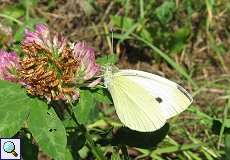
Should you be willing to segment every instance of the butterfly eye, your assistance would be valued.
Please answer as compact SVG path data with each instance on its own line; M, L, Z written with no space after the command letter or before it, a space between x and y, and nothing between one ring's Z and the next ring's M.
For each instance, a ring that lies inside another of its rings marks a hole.
M162 103L163 101L160 97L156 97L158 98L155 98L158 103Z

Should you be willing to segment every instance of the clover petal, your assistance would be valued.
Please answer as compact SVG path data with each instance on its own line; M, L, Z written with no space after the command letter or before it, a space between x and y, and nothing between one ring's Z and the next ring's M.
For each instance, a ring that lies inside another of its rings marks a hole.
M0 79L15 82L17 81L16 71L19 67L19 56L14 52L7 52L3 50L0 50Z

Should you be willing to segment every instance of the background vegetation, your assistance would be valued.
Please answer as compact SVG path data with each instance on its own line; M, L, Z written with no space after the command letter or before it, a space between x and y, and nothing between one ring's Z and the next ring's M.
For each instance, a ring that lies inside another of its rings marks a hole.
M193 160L199 160L230 159L230 119L229 115L230 103L230 48L230 0L129 0L31 0L1 0L0 5L0 48L11 50L16 50L20 53L19 43L23 36L24 28L31 28L38 23L46 23L54 31L60 32L73 41L82 40L86 41L94 47L98 54L97 62L103 64L108 62L116 64L120 68L127 68L138 69L162 75L185 86L194 96L194 102L187 111L179 116L173 118L159 131L147 134L131 132L125 128L119 128L121 125L117 118L110 99L101 95L106 91L103 90L95 90L93 96L86 91L82 95L88 100L80 102L77 116L80 123L85 124L97 146L92 151L85 143L87 135L79 131L72 132L72 139L67 143L75 154L67 156L66 159L95 159L96 154L98 159L105 157L115 160L124 159L153 159L162 160L166 159ZM50 159L37 146L35 141L26 137L23 146L29 159ZM71 125L66 123L65 128L71 130Z

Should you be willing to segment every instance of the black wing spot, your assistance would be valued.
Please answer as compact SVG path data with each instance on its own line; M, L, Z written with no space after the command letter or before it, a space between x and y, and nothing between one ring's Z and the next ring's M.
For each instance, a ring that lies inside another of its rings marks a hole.
M162 103L163 101L160 97L156 97L158 98L155 98L158 103Z

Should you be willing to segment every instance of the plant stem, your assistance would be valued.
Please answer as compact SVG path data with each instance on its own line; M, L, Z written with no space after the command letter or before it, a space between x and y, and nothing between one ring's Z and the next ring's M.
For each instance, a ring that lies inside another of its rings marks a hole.
M100 148L96 146L93 140L90 135L90 133L89 135L87 131L85 134L85 135L87 143L92 150L92 152L96 158L96 159L101 160L105 160L106 159L103 154L102 150L100 150Z
M125 145L121 145L120 147L122 152L124 156L124 160L129 160L130 159L128 153L127 147Z
M85 136L87 144L92 150L92 152L96 158L96 159L100 160L104 160L106 159L103 154L103 152L100 148L96 146L92 138L88 132L87 131L87 130L82 131L85 132ZM75 115L67 105L67 111L76 124L80 129L82 129L81 124L79 124ZM71 105L72 107L72 104Z
M4 18L12 21L15 22L20 25L24 25L24 23L11 16L0 13L0 17L3 17Z
M222 139L224 132L224 130L226 126L226 122L227 118L230 105L230 97L229 95L228 102L225 107L224 110L223 116L223 120L220 131L219 136L217 147L217 149L220 149L220 147Z

